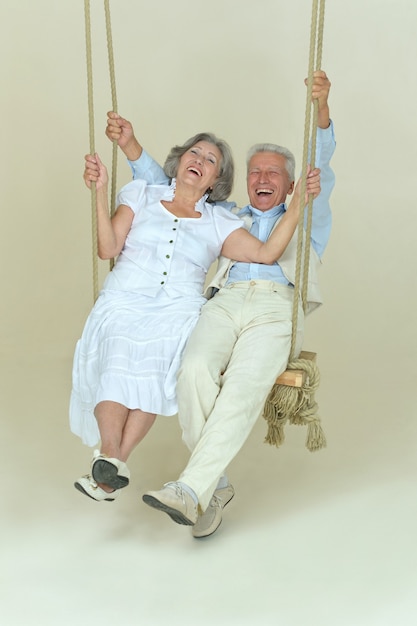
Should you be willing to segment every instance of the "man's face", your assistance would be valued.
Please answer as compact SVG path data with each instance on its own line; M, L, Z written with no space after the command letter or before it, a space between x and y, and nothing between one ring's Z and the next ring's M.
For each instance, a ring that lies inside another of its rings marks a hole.
M259 152L252 157L249 163L247 178L247 189L251 206L262 211L266 211L284 202L287 196L293 192L294 186L294 181L290 181L288 173L285 166L286 161L284 156L271 152Z

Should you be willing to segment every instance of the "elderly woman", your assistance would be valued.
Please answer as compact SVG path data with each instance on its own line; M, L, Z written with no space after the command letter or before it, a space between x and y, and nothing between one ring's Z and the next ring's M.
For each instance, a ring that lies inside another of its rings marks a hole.
M175 389L176 375L184 346L196 322L205 299L202 294L207 271L219 254L241 261L272 264L282 254L297 225L300 200L297 192L278 228L265 244L246 232L241 220L213 203L226 199L232 188L234 167L230 147L210 133L203 133L172 149L163 168L171 181L170 186L148 185L142 180L132 181L119 191L115 215L110 220L108 206L108 172L97 155L87 156L84 178L89 188L93 180L96 185L98 252L101 259L118 257L88 318L75 352L70 410L71 430L91 447L101 440L101 450L95 450L90 473L75 481L75 488L97 501L116 499L119 489L128 485L130 475L126 462L131 452L149 431L157 414L172 415L177 412Z

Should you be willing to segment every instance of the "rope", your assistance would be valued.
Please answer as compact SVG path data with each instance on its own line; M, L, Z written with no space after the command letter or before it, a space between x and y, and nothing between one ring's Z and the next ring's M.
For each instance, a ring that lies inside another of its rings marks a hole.
M324 20L324 8L325 0L313 0L310 36L310 45L306 105L303 150L301 187L300 196L304 199L306 188L308 157L308 148L310 141L310 133L311 119L313 117L311 133L311 148L310 163L313 168L315 163L317 121L318 103L314 102L312 115L311 111L312 107L311 98L312 94L313 72L321 66ZM306 233L304 246L304 211L300 211L298 227L296 266L294 289L291 347L289 361L293 360L295 352L298 322L298 310L300 295L300 288L302 284L302 294L301 292L303 310L306 311L307 301L308 275L309 267L309 243L311 235L313 204L313 198L311 194L308 201Z
M327 445L318 414L318 407L314 397L320 378L318 367L315 362L304 359L294 359L297 334L298 312L301 290L302 305L305 313L307 306L308 279L313 206L313 197L310 193L308 201L306 232L304 237L304 227L305 211L300 211L298 227L296 266L292 320L292 331L290 355L287 370L299 369L306 373L306 382L299 388L279 384L275 384L269 395L264 408L264 417L268 423L268 430L265 442L279 447L284 441L284 427L285 423L308 425L306 447L311 451L319 450ZM310 163L313 169L315 164L318 102L311 103L312 94L313 72L321 66L324 21L324 10L325 0L313 0L310 39L310 44L303 152L301 191L301 199L305 196L307 179L308 149L310 141L310 127L311 125L311 146Z
M118 110L116 88L114 62L111 23L109 0L104 0L104 4L106 23L106 31L110 80L112 103L112 109L115 113ZM117 175L117 142L113 140L112 149L112 165L111 188L110 216L113 217L115 210ZM114 266L114 258L110 260L110 271Z
M322 59L323 35L324 27L324 18L325 0L321 0L318 19L317 34L316 57L315 68L318 69L321 67ZM316 99L313 104L313 123L311 137L311 157L310 162L313 169L315 165L317 135L318 103ZM309 263L310 255L305 253L304 257L303 278L303 290L302 294L303 310L306 311L307 305L307 295L308 281ZM308 209L306 231L306 248L311 240L312 221L313 213L313 198L310 194L308 205Z
M89 129L89 148L91 156L95 154L94 125L93 81L92 58L90 0L84 0L85 25L86 47L87 72L88 107ZM93 290L94 302L98 296L98 265L97 224L96 201L96 185L92 182L91 189L92 240L93 268ZM117 102L112 38L109 0L104 0L105 17L110 80L112 99L112 110L117 111ZM117 142L113 142L112 159L111 185L110 216L114 215L115 209L117 174ZM114 265L114 259L110 259L110 271Z
M88 107L89 129L89 148L91 156L95 154L94 127L93 84L92 59L91 32L90 1L84 0L85 27L86 49L87 74ZM97 237L96 191L96 186L94 182L91 185L91 209L92 231L92 250L93 292L94 302L98 296L98 263L97 258L98 254Z

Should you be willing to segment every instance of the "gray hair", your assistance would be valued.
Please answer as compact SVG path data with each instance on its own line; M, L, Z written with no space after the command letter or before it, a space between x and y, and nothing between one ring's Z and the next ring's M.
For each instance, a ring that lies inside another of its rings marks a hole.
M247 159L246 161L248 169L252 157L261 152L269 152L277 154L283 156L285 159L285 166L291 182L295 180L295 158L292 152L286 148L276 144L268 143L260 143L252 146L249 150L247 154Z
M180 159L188 150L200 141L205 141L210 143L217 147L221 154L221 160L220 164L219 175L212 188L209 194L208 201L213 202L226 200L232 191L234 175L234 162L231 149L225 141L217 138L213 133L200 133L188 139L182 146L174 146L168 155L164 165L164 173L171 179L176 177Z

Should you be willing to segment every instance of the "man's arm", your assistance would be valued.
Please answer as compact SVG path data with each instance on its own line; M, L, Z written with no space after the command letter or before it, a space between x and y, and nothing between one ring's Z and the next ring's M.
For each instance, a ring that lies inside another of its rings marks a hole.
M313 101L317 100L318 108L318 113L317 124L319 128L325 129L329 127L330 123L330 115L328 101L331 83L325 72L321 70L316 70L313 75L312 94L312 99ZM307 78L305 82L307 83Z
M128 162L131 168L134 180L139 178L145 180L149 184L168 185L170 182L163 169L143 148L139 158L135 160L128 159Z
M335 184L335 176L330 164L331 158L335 150L336 144L334 134L333 122L330 122L330 126L325 130L317 128L317 141L315 167L319 168L321 172L321 191L317 198L313 201L313 214L311 236L311 243L317 254L321 257L328 242L330 235L332 223L332 217L330 205L330 196Z
M333 123L330 119L328 100L331 84L324 70L314 72L312 91L312 99L318 101L317 134L315 164L321 171L321 191L318 197L313 201L313 216L311 236L311 243L317 254L321 257L328 242L331 230L332 220L330 205L330 196L335 183L335 175L330 166L330 161L336 146Z
M133 179L143 179L149 184L169 184L169 180L162 168L142 147L136 138L131 123L114 112L109 112L107 121L106 134L111 141L117 141L118 145L122 150L127 158L133 174Z

